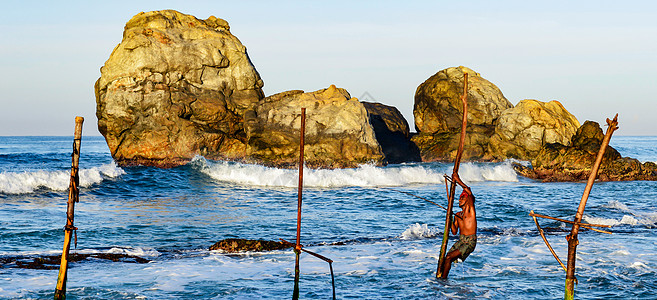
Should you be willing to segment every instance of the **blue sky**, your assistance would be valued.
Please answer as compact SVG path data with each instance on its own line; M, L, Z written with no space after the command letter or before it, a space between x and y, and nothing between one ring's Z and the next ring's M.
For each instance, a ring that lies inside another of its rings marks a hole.
M645 1L527 1L408 1L340 1L330 3L307 1L102 1L70 1L63 4L50 1L8 1L3 4L3 17L0 21L0 101L0 135L72 135L75 115L86 117L84 135L97 135L93 86L100 75L99 70L121 39L124 25L134 15L142 11L173 9L205 19L212 15L227 20L231 26L231 32L241 40L265 83L265 95L295 89L314 91L333 84L347 89L354 98L368 93L376 101L397 107L411 124L414 93L418 85L438 71L448 67L463 65L473 69L500 88L508 100L515 105L522 99L559 100L582 124L586 119L601 122L619 112L620 135L657 135L655 117L657 110L657 2Z

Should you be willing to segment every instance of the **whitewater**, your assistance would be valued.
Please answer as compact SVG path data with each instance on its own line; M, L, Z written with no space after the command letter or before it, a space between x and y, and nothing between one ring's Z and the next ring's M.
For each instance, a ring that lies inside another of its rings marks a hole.
M309 249L333 260L338 298L377 299L474 299L528 299L562 298L565 274L541 240L529 211L572 220L586 183L544 183L517 176L512 164L527 162L508 161L500 163L463 163L460 169L461 178L471 186L477 198L478 246L467 260L454 265L447 281L434 279L444 223L444 210L408 193L446 204L445 174L450 174L453 165L441 163L412 163L379 167L366 164L354 169L328 170L305 169L301 242ZM102 137L83 137L80 165L80 202L76 204L77 248L71 252L83 254L124 254L147 259L147 263L90 259L70 264L67 297L74 299L290 299L294 273L294 253L290 250L233 254L207 250L211 244L226 238L295 240L298 171L231 162L213 161L199 156L185 166L169 169L142 167L119 167L113 162ZM20 269L15 260L28 261L61 254L72 149L72 137L0 137L0 299L32 299L51 298L56 285L57 269ZM636 181L632 182L596 182L585 210L584 222L611 225L612 235L585 230L579 234L576 297L580 299L655 299L657 271L657 182ZM326 262L301 254L301 299L329 299L332 295L329 269ZM612 137L612 144L621 154L645 161L657 161L657 137L621 137ZM569 226L550 220L539 220L556 252L565 261Z

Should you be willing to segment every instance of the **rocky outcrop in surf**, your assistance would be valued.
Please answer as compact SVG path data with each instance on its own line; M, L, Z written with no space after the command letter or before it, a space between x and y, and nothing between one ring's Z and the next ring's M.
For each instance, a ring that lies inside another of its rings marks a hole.
M416 89L415 102L413 111L417 133L412 139L419 147L423 161L452 161L455 157L459 142L460 131L462 116L462 103L460 98L462 94L464 73L468 74L469 87L468 92L468 123L467 132L463 155L463 161L488 159L488 145L491 137L494 133L496 122L504 110L514 107L504 96L497 86L480 76L480 74L468 68L461 66L442 70L429 78Z
M515 107L503 111L497 121L494 133L490 139L488 150L493 159L500 160L511 158L523 160L530 160L536 157L542 146L551 143L558 143L569 146L572 137L580 126L576 117L568 112L559 101L543 102L529 99L520 101Z
M586 121L573 136L569 146L558 143L551 143L545 144L531 161L532 167L517 165L515 167L516 171L523 176L544 181L578 181L587 180L589 176L604 137L603 131L598 123L591 121ZM657 180L657 164L650 162L642 163L635 159L621 156L619 152L611 146L607 146L603 158L598 176L598 180L607 181L646 180Z
M374 129L369 121L368 111L358 99L352 98L346 90L332 85L328 88L308 93L298 90L288 91L270 96L259 102L255 109L246 113L245 124L248 145L247 152L248 158L256 162L279 167L294 166L298 164L299 154L301 115L301 108L306 108L305 151L305 162L309 167L318 168L355 167L359 164L373 163L382 165L385 157L382 149L376 138Z
M99 130L106 140L115 161L120 165L142 165L168 167L186 163L197 154L212 159L237 159L245 157L246 143L242 119L243 113L264 97L262 90L263 82L248 56L245 48L237 38L231 34L229 24L224 20L213 17L203 20L171 10L139 13L126 23L121 43L115 48L101 70L101 76L95 85L98 125Z
M419 86L416 91L414 112L416 128L418 132L412 139L419 147L423 161L452 161L456 155L459 139L462 114L462 104L460 98L462 94L464 73L469 76L468 99L468 124L463 156L463 161L499 161L511 158L529 160L535 157L542 146L548 143L561 143L568 145L571 138L580 125L576 118L571 114L557 101L543 102L536 100L522 100L514 107L496 86L471 69L462 66L445 69L435 74Z
M106 140L113 158L120 166L135 165L170 167L187 163L198 154L210 159L243 161L279 167L292 167L298 162L300 107L308 108L308 122L306 142L306 161L309 167L355 167L360 164L373 163L378 165L419 160L418 151L410 141L408 124L399 111L392 107L378 104L364 104L351 97L347 91L333 86L316 92L288 91L264 98L262 90L263 82L239 40L230 33L230 27L226 21L213 17L203 20L171 10L139 13L126 24L122 41L114 50L101 70L101 75L95 86L99 130Z

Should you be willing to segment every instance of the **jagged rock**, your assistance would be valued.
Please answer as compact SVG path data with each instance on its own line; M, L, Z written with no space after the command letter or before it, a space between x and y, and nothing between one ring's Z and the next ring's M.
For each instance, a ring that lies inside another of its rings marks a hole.
M243 129L243 113L251 109L264 96L262 90L263 83L240 41L230 33L229 23L213 16L204 21L172 10L165 10L136 14L125 26L122 42L115 48L101 70L101 76L95 84L97 106L98 128L106 140L115 161L120 165L145 165L168 167L183 164L198 154L211 159L238 159L244 156L246 148L246 136Z
M522 176L545 181L578 181L587 180L589 176L602 142L604 134L598 123L587 120L577 131L571 140L571 146L567 146L557 143L549 143L543 146L536 157L532 161L532 168L519 165L515 166L516 171ZM621 156L621 154L611 146L607 146L603 158L598 176L598 180L607 181L632 180L657 180L657 164L649 162L641 164L638 160Z
M379 103L361 102L365 107L369 115L369 120L374 130L376 138L380 145L385 156L385 162L390 163L416 162L421 161L419 149L410 139L410 132L408 123L397 108Z
M299 133L301 121L301 108L306 107L305 152L305 163L312 168L336 168L353 167L367 163L382 164L384 155L376 138L365 107L358 99L352 98L346 90L331 85L329 88L307 93L297 90L280 93L268 97L259 102L255 109L246 113L245 124L248 141L247 155L255 162L278 167L290 167L298 164L299 146Z
M509 158L514 158L524 160L529 160L535 157L543 145L550 143L558 143L568 146L572 137L580 126L576 117L571 114L557 101L543 102L529 99L521 101L513 108L503 111L497 121L495 132L490 140L489 147L490 154L494 159L501 160Z
M458 148L462 118L462 103L460 99L463 89L463 81L464 73L468 73L469 86L468 91L468 121L467 132L463 156L463 160L474 160L485 159L487 154L489 141L494 132L497 119L503 111L513 106L496 86L472 70L463 66L450 68L440 71L428 79L418 87L415 96L414 114L417 133L412 139L419 147L423 161L448 161L454 159Z
M269 251L280 250L284 249L291 248L291 246L282 242L259 240L235 239L224 239L212 245L208 250L222 250L226 252L231 253L251 251L259 252L264 251Z

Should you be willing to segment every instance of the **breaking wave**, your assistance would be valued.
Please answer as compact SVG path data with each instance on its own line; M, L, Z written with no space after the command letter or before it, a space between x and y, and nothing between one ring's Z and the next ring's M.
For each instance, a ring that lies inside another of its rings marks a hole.
M593 224L609 225L613 226L624 225L637 226L637 225L641 226L642 225L651 227L657 225L657 213L652 213L641 216L636 214L630 215L625 215L620 219L596 217L591 217L584 214L583 221Z
M423 224L415 223L407 228L401 235L401 239L408 240L420 239L431 238L435 237L440 234L440 230L429 228L427 224Z
M22 194L31 193L41 188L46 188L55 191L64 191L69 188L70 178L70 170L62 171L41 171L23 172L4 172L0 173L0 193L11 194ZM87 187L102 182L104 178L114 178L126 173L123 169L119 168L115 163L111 163L100 166L87 169L79 169L80 187Z
M402 186L412 184L436 184L444 182L443 175L451 172L451 166L444 164L427 164L418 163L379 167L371 165L362 165L356 168L330 170L326 169L312 169L304 168L304 186L309 187L328 188L356 186L361 187ZM258 165L219 161L208 161L201 157L197 157L191 164L203 173L218 181L242 185L273 187L296 187L298 183L298 171L293 169L279 169ZM466 163L461 166L461 178L467 182L496 181L519 181L510 161L500 164L480 164Z

